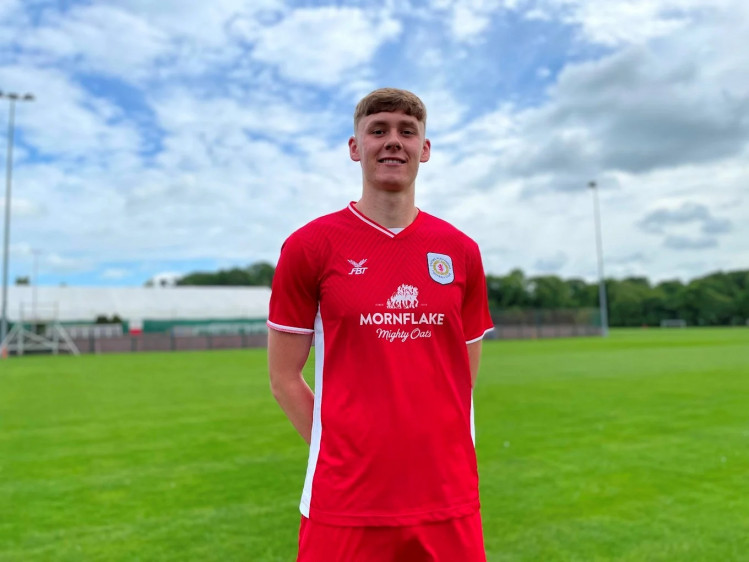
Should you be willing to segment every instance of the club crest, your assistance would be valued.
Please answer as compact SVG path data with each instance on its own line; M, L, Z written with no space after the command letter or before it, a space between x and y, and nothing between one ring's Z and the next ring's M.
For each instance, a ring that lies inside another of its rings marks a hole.
M452 261L450 256L443 254L429 252L427 256L429 274L433 280L441 284L448 284L454 282L454 271Z

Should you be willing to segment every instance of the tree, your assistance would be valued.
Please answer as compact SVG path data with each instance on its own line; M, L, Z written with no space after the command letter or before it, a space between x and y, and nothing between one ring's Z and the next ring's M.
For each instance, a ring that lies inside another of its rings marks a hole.
M531 303L534 308L545 309L558 309L569 308L572 304L572 300L566 283L556 276L550 275L533 277L530 282L531 290Z
M501 309L505 309L531 306L531 300L528 289L529 284L523 272L518 269L514 269L508 275L502 276L487 276L487 289L489 294L490 306Z
M598 306L598 283L590 283L578 278L574 278L565 281L566 289L570 302L569 306L573 308L594 308Z
M275 269L272 265L265 262L258 262L243 269L236 267L212 273L208 272L196 272L186 275L177 281L177 285L182 286L268 286L270 288Z
M270 264L266 262L258 262L246 268L252 285L261 286L271 286L273 278L276 269Z

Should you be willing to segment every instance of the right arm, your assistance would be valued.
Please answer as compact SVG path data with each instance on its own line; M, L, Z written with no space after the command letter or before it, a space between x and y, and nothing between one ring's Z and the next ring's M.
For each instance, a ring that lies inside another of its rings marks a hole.
M313 334L298 334L269 329L268 340L268 364L270 379L270 384L273 395L292 424L306 442L310 444L313 415L314 401L314 394L302 376L302 370L309 355Z

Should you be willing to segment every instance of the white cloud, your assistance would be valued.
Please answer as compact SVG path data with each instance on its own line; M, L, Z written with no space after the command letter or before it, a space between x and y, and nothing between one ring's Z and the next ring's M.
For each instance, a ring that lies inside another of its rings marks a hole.
M21 92L34 92L35 101L17 105L16 126L23 134L26 141L33 144L42 154L60 156L74 161L81 158L100 161L100 164L112 165L112 159L131 162L128 158L139 150L140 142L139 134L122 110L104 98L94 98L79 86L65 73L59 70L13 66L0 69L0 73Z
M708 3L703 0L611 0L604 2L593 0L540 0L541 13L555 13L569 24L579 25L583 37L591 42L614 47L627 44L643 44L653 39L671 34L682 29L706 12L717 12L728 9L737 4L737 0L718 0ZM530 14L535 14L538 8L531 9Z
M488 12L477 10L466 4L459 4L454 7L452 23L452 33L457 40L470 42L477 41L481 33L485 31L491 21Z
M41 217L44 213L44 207L42 203L24 198L19 198L15 196L11 195L11 210L13 216L22 217ZM0 213L5 213L5 200L4 197L0 199ZM5 192L3 187L3 196Z
M108 280L119 280L124 279L132 275L131 271L125 269L115 268L107 268L101 273L100 278Z
M68 255L61 255L57 253L50 253L45 255L44 264L44 274L50 273L65 274L74 273L91 270L94 266L95 262L86 258L82 258L72 257Z
M195 263L246 264L259 259L275 261L283 239L296 227L359 196L360 167L349 160L346 145L354 105L363 94L382 85L402 85L421 94L429 109L428 131L433 144L432 160L422 166L417 186L417 205L452 222L480 242L488 272L503 273L513 268L595 278L596 272L589 179L599 181L608 275L691 276L713 269L745 267L749 260L746 188L749 129L746 92L747 8L687 0L600 3L578 0L495 2L439 0L427 12L414 3L371 8L296 8L279 1L245 3L225 0L202 4L124 0L103 5L75 4L66 12L49 3L37 26L15 12L1 25L0 86L37 94L37 102L17 106L18 149L14 174L13 254L41 246L50 257L44 271L90 272L93 281L131 271L141 283L158 271ZM514 60L494 34L505 10L521 11L544 36L516 37L528 59ZM659 234L643 231L639 223L658 209L680 210L685 203L707 209L699 221L667 224ZM577 42L550 55L538 45L577 30ZM116 76L129 83L125 92L87 84L81 73L94 80ZM505 80L510 72L522 77L514 87Z
M420 92L420 97L428 108L440 108L432 114L428 110L427 120L427 124L430 136L435 132L439 133L452 130L460 126L464 119L467 108L456 99L449 89L444 87L437 89L432 89L426 88Z
M252 0L252 2L239 2L235 0L214 0L210 2L194 2L186 3L182 0L160 0L156 2L149 0L114 0L112 3L133 14L138 14L171 37L212 48L226 46L227 34L244 33L262 28L266 24L273 21L287 11L286 4L283 0Z
M277 66L282 75L293 82L298 82L329 86L339 83L351 72L360 69L355 75L366 76L366 65L381 45L397 37L401 31L401 23L386 16L375 20L371 14L355 8L326 8L296 9L278 23L260 30L252 54L255 60Z
M98 5L75 6L68 12L44 11L40 25L27 33L19 34L18 41L24 52L24 60L40 64L66 64L74 66L77 71L97 72L107 75L116 75L128 81L140 78L149 73L153 61L166 53L169 48L169 37L159 29L154 27L141 17L112 6Z

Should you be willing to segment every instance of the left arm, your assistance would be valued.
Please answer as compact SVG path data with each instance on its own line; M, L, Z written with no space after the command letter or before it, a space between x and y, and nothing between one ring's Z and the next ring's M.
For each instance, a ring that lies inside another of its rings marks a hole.
M482 339L475 342L467 344L470 371L471 375L471 385L473 389L476 383L479 367L482 345Z

